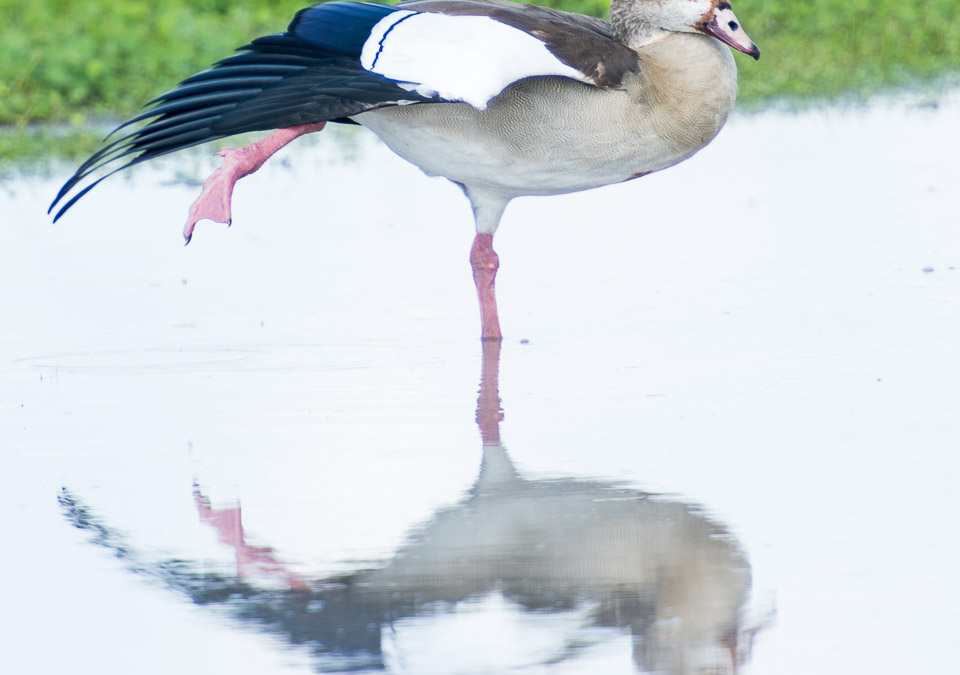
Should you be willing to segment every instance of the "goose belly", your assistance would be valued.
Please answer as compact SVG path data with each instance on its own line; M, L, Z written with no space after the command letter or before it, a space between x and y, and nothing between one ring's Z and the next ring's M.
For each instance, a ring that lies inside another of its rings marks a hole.
M659 170L685 159L698 149L683 148L657 133L646 108L623 91L603 90L566 79L549 77L524 80L501 93L483 111L463 103L430 103L384 108L360 114L353 119L375 132L392 150L430 175L442 176L471 188L497 191L508 196L561 194L623 181L639 174Z

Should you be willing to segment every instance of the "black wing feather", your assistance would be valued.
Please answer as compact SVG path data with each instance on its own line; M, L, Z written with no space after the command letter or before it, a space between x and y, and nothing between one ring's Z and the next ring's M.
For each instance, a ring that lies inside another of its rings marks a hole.
M241 133L343 119L377 107L434 100L403 88L393 81L363 69L358 58L373 25L395 8L383 5L335 1L299 11L286 32L262 37L238 49L238 53L181 82L177 87L146 104L151 107L119 126L107 139L137 122L152 120L144 126L111 141L81 165L56 196L48 212L52 212L63 199L86 178L119 160L128 160L75 194L58 209L54 222L95 185L117 171L178 150Z

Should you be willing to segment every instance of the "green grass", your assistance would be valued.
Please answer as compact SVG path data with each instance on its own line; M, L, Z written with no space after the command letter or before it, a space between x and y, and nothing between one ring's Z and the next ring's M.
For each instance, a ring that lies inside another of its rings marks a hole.
M939 77L960 71L960 3L955 0L928 0L919 3L882 0L811 0L803 2L785 2L781 0L750 0L750 6L742 8L740 18L763 51L763 56L753 69L741 61L741 100L754 105L773 98L785 99L794 103L828 100L851 96L862 98L884 90L934 82Z
M22 124L40 121L63 121L78 123L91 114L119 118L130 114L150 99L192 74L231 53L233 49L258 35L282 30L302 4L301 0L236 2L219 0L0 0L0 16L5 17L0 29L0 124Z
M121 119L135 113L144 103L258 35L283 30L304 0L0 0L0 128L0 158L39 158L55 155L73 157L88 153L97 144L83 130L91 118ZM880 91L927 84L960 70L960 1L930 0L920 3L883 0L739 0L734 7L748 34L760 45L764 55L758 63L738 54L741 77L741 103L752 108L776 101L802 105L846 98L862 99ZM605 0L548 0L544 3L568 10L604 16L608 5ZM35 131L37 123L67 123L73 132Z

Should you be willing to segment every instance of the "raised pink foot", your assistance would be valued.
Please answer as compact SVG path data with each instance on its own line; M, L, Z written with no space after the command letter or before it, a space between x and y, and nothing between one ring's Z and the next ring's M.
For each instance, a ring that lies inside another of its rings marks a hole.
M495 294L495 278L499 265L499 259L492 247L492 234L478 233L475 238L470 257L480 306L482 326L482 340L501 340L501 336Z
M224 160L222 165L205 181L200 195L189 209L188 219L183 232L186 243L190 242L196 222L205 219L228 224L232 223L231 202L233 189L239 179L256 171L275 153L296 138L307 133L319 131L324 128L326 122L314 123L277 130L264 139L243 148L226 149L218 153Z
M251 572L257 572L268 575L280 575L291 589L305 590L310 587L305 580L295 573L289 571L284 563L276 558L272 547L256 547L245 543L240 506L217 509L213 508L209 499L201 493L199 487L194 485L194 499L202 522L206 522L217 530L220 541L234 548L236 560L237 578L243 578Z

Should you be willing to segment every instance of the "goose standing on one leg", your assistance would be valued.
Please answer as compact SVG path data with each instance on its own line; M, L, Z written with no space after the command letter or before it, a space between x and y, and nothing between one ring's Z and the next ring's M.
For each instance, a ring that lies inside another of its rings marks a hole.
M244 148L223 151L224 163L205 183L201 195L191 207L184 233L188 243L198 220L231 221L230 201L235 181L257 170L271 155L298 136L322 129L327 121L362 124L378 135L389 147L430 175L443 176L461 186L473 206L477 235L470 255L480 304L483 339L501 338L494 291L498 259L491 242L507 203L516 196L561 194L615 183L669 167L695 154L719 132L734 104L737 91L736 66L726 45L759 59L759 50L741 28L729 3L717 0L612 0L611 22L504 0L413 0L395 6L337 1L300 10L285 33L258 38L233 55L155 99L152 107L121 126L153 118L147 125L108 144L85 162L59 192L50 211L86 177L117 160L127 161L77 192L58 210L55 220L104 177L131 165L190 146L249 131L279 129L265 139Z

